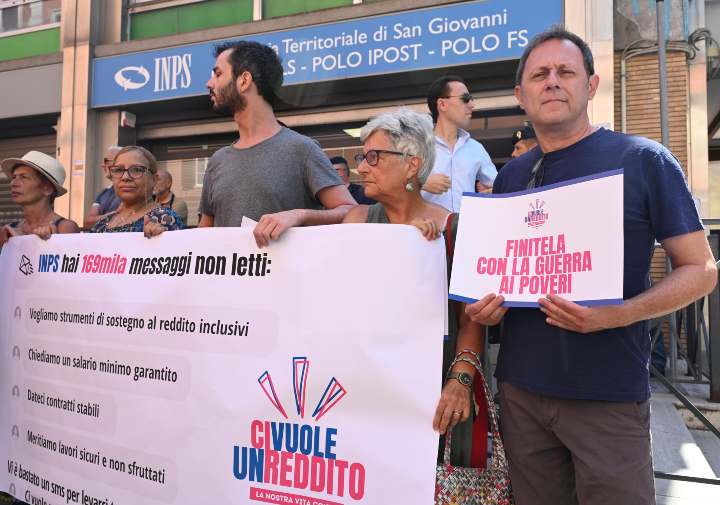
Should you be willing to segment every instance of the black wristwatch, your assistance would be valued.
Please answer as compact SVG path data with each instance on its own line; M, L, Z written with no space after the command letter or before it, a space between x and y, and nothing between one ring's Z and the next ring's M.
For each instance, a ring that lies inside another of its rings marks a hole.
M458 381L461 385L465 386L470 389L472 389L473 379L471 375L467 373L463 372L449 372L447 375L447 379L454 379Z

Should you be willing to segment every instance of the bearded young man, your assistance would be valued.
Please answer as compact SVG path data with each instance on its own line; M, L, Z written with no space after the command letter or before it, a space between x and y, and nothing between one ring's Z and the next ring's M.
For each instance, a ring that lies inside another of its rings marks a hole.
M589 46L579 37L558 27L539 34L526 48L519 63L514 94L533 123L539 147L505 164L494 182L493 193L507 193L553 184L616 169L624 169L624 304L584 307L552 294L539 300L540 308L502 308L503 297L490 294L465 309L473 321L493 326L504 320L496 374L499 384L503 435L510 466L510 473L516 505L647 505L655 502L650 435L649 377L650 337L647 320L679 309L711 291L717 282L717 270L679 162L665 147L653 141L592 126L587 113L588 102L593 98L599 84ZM649 269L655 241L660 241L674 267L663 280L649 287ZM596 196L598 209L604 204L602 194Z
M301 135L279 124L274 114L273 106L283 79L283 71L279 56L268 46L249 40L218 45L215 51L216 63L207 85L214 108L219 113L232 115L238 129L239 139L231 145L218 150L209 161L204 179L200 207L201 218L198 227L221 226L240 226L243 215L259 222L253 231L258 247L266 246L290 227L340 223L348 210L356 204L316 141Z

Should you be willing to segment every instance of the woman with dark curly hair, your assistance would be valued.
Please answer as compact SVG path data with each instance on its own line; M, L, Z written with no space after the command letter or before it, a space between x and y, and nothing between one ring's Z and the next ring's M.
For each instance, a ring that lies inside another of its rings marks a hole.
M181 229L185 227L183 222L172 209L160 205L153 200L152 193L158 178L157 174L158 168L156 159L149 151L139 146L125 146L117 152L109 169L109 175L112 181L115 192L122 202L119 208L114 212L107 215L93 226L89 231L95 233L128 232L142 232L149 237L157 235L163 232Z

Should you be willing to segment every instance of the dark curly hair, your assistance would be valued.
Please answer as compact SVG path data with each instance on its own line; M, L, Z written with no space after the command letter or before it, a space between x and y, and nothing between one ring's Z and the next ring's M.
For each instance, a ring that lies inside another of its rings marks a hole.
M251 74L259 93L269 105L274 105L277 98L277 93L283 82L283 70L280 58L274 50L268 46L257 42L245 40L221 43L215 46L214 56L217 57L226 50L232 50L229 55L229 61L232 67L234 80L246 70Z

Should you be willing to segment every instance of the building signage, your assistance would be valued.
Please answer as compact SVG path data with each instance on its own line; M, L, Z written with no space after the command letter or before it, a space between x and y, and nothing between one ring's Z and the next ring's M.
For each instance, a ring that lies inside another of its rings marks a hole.
M248 35L237 39L252 39L269 45L278 52L284 63L284 86L324 81L518 58L532 36L552 25L563 21L563 0L537 0L530 9L525 0L483 0L282 31ZM213 50L218 41L209 42L100 58L93 60L92 107L102 107L207 94L205 86L214 63Z

